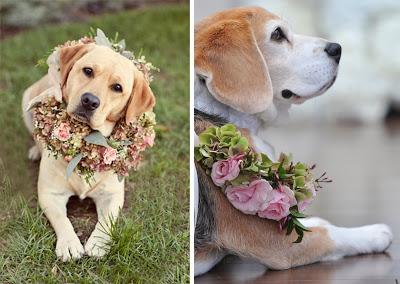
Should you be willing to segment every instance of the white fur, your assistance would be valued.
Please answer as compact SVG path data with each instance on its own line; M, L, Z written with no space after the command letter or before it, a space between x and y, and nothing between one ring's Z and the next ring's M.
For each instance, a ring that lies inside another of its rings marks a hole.
M327 229L330 237L335 242L335 249L332 254L326 256L320 260L325 261L336 260L346 256L378 252L383 252L391 243L393 239L393 235L390 228L384 224L377 224L350 228L338 227L321 218L315 217L312 217L301 220L301 223L307 227L321 226Z
M194 277L207 273L210 270L224 258L227 254L225 251L219 251L211 254L209 254L207 259L198 260L197 261L195 257L194 270Z
M327 229L331 238L335 243L335 250L332 254L325 257L322 261L336 260L346 256L371 253L377 253L385 251L389 246L394 238L390 228L384 224L375 224L366 226L351 228L347 228L337 227L333 225L328 225L322 226Z

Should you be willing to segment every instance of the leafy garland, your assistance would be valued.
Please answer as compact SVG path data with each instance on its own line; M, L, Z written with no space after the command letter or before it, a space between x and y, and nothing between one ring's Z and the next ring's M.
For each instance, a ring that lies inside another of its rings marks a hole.
M105 137L98 131L93 131L87 124L71 118L67 113L65 104L62 100L59 82L56 82L54 86L45 92L45 96L38 95L39 101L33 100L30 104L29 108L33 113L34 127L33 136L46 147L55 158L61 157L68 162L66 175L68 179L75 170L89 185L95 172L99 172L112 170L117 174L120 180L127 175L130 169L136 169L142 159L141 153L148 147L153 147L155 136L154 127L156 123L154 112L147 112L138 117L136 121L127 125L123 118L118 121L109 137ZM150 83L153 79L151 71L155 70L160 71L151 63L146 61L144 56L135 57L133 52L125 50L125 40L118 41L118 34L111 40L106 37L103 31L97 28L97 35L92 28L90 36L82 38L77 41L69 41L54 48L46 62L54 64L54 60L50 59L61 47L92 43L107 46L129 59L145 75L145 79ZM38 65L43 65L44 60L39 60Z
M310 231L298 219L306 217L303 211L309 206L316 195L317 189L321 188L321 183L330 182L325 173L316 180L311 172L316 166L310 167L301 162L293 163L291 155L281 154L277 162L273 162L266 154L255 152L249 145L248 141L233 124L227 124L220 127L210 127L199 135L199 144L194 151L195 158L211 177L215 185L220 187L234 207L246 214L250 214L277 221L280 229L286 229L287 236L294 230L298 236L295 243L301 242L305 232Z

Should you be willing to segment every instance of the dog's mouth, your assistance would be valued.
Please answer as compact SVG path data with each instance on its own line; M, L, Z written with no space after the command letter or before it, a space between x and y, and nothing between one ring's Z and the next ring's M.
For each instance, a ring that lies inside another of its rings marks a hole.
M90 120L85 113L81 112L75 112L71 114L71 117L76 120L83 123L89 124Z
M318 91L311 95L303 96L301 96L288 89L286 89L282 90L281 94L284 99L291 100L293 103L298 104L303 102L307 100L318 96L322 94L326 91L333 85L335 81L337 76L335 75L332 80L331 80L323 85Z

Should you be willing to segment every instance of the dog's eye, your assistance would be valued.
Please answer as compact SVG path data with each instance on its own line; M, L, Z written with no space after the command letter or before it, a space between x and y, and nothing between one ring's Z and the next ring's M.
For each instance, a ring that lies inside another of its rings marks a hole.
M275 29L271 35L271 40L277 41L281 41L286 38L285 35L280 27L279 27Z
M91 77L93 76L93 69L88 67L84 67L86 68L83 68L83 72L86 76Z
M121 85L119 84L115 84L111 86L111 89L116 92L122 92L123 90Z

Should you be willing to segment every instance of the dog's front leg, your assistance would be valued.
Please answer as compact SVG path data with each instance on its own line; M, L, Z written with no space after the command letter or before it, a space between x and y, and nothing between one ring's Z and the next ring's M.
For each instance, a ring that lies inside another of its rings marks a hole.
M298 244L292 242L297 238L293 232L289 237L283 232L278 232L276 222L249 215L244 214L231 206L221 191L212 191L214 198L215 233L214 241L216 246L231 252L256 259L271 269L284 269L326 260L333 260L345 256L378 252L382 252L391 244L392 234L387 225L379 224L355 228L342 228L334 226L321 219L307 219L302 221L305 225L310 227L311 231L304 234L302 242Z
M325 256L321 261L326 261L335 260L345 256L349 256L361 254L376 253L382 252L386 250L392 242L393 236L389 227L384 224L376 224L350 228L338 227L333 225L327 221L317 217L303 219L302 222L305 226L312 227L316 226L325 228L328 232L329 236L335 243L334 250Z
M67 217L67 210L66 205L70 196L74 195L65 177L63 167L60 167L56 160L46 152L41 160L38 184L38 196L39 204L41 208L50 222L57 236L56 251L56 256L63 261L67 261L71 259L79 259L84 253L83 247L70 221Z
M66 205L69 198L72 194L68 192L61 193L58 190L54 191L49 188L43 187L39 187L38 197L40 206L53 227L57 237L56 249L55 251L58 258L65 262L71 259L78 259L85 253L82 245L74 230L70 221L67 217Z
M124 198L124 182L118 180L115 174L112 175L116 177L110 177L108 181L99 185L98 187L89 197L93 199L95 203L98 217L98 221L95 228L85 245L85 251L89 256L102 257L109 251L110 231L111 225L115 222L120 210L123 206Z

